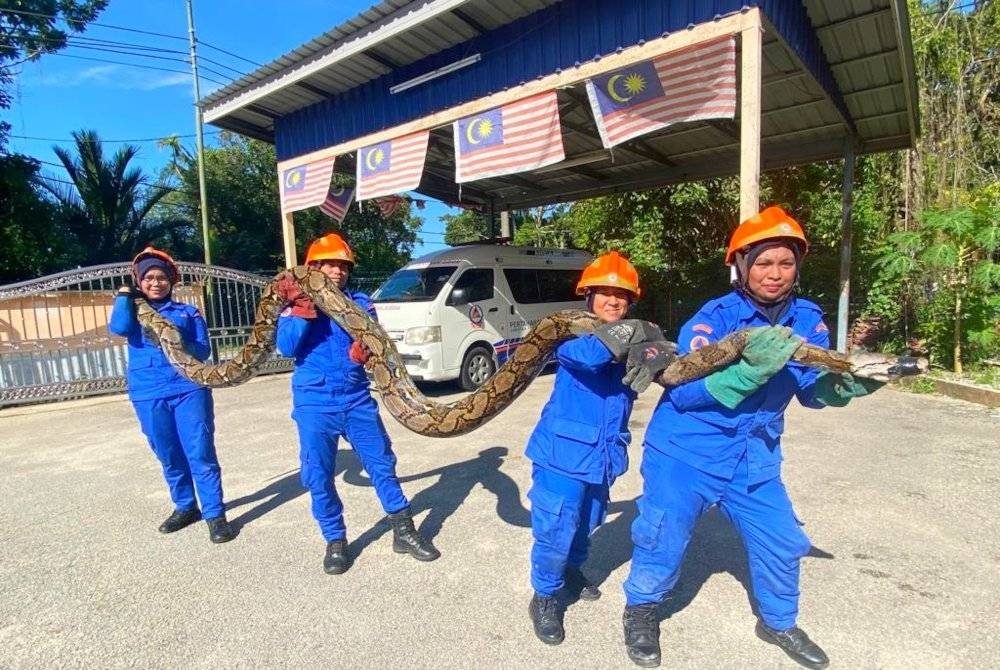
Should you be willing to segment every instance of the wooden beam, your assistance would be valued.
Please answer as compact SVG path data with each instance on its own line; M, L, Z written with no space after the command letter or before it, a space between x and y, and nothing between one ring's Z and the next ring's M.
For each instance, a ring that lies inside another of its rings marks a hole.
M463 117L482 112L507 103L542 92L568 87L599 75L665 53L678 50L697 43L742 32L748 25L760 26L760 14L757 8L747 10L645 42L582 64L578 67L568 68L521 85L490 95L387 129L378 131L279 162L278 169L282 170L307 162L351 152L359 148L419 131L437 128L451 123ZM220 111L230 103L220 103ZM222 116L219 111L212 118Z
M740 203L739 214L741 222L759 212L759 191L761 128L761 98L762 30L759 8L748 11L748 16L753 16L755 22L745 27L740 33L741 55L740 126Z
M292 267L298 264L295 240L295 233L293 212L282 213L282 230L285 260L286 267Z

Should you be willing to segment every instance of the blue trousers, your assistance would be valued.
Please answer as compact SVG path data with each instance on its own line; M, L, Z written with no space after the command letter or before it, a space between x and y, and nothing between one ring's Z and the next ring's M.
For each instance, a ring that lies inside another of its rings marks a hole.
M675 585L685 552L698 517L715 503L740 533L747 551L752 590L763 622L772 629L785 630L795 625L798 612L800 559L809 552L811 543L800 527L784 485L779 478L748 486L746 458L741 459L730 479L716 477L646 446L642 463L643 493L638 503L639 514L632 526L633 554L630 573L624 584L627 605L660 602Z
M589 551L591 533L605 520L611 483L593 484L560 474L535 464L532 471L532 487L528 494L531 505L532 528L534 541L531 552L531 584L537 594L545 596L554 596L564 584L564 574L567 566L580 567L585 561Z
M177 510L195 509L200 505L202 516L207 519L222 516L225 510L221 480L221 469L217 458L214 440L214 410L212 393L207 387L179 395L152 400L132 401L142 430L161 465L173 504Z
M310 491L313 514L326 541L346 539L346 526L343 516L343 504L336 491L334 481L336 455L339 438L343 435L348 440L371 479L377 496L385 512L391 514L405 509L409 504L401 489L395 470L396 458L392 451L389 437L382 422L374 399L369 397L365 402L346 411L315 411L311 408L296 408L291 415L298 425L302 484Z

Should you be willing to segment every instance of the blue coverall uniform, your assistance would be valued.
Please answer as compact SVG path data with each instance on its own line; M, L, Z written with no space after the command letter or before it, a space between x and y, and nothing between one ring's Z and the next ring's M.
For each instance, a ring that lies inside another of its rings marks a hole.
M175 509L185 511L200 507L203 519L222 517L225 511L220 468L214 442L214 410L211 390L187 379L173 367L157 344L145 336L136 318L135 301L126 295L118 295L115 299L108 327L111 333L127 338L129 352L127 374L128 392L144 434L160 463ZM199 360L205 361L211 353L207 324L196 307L168 299L148 302L162 316L173 322L181 333L186 350Z
M608 349L592 334L564 342L555 350L559 366L552 394L527 445L526 456L533 461L532 486L529 494L534 542L531 554L531 582L536 594L551 597L562 587L567 566L580 567L587 558L591 533L605 520L611 484L628 469L627 449L631 438L627 423L637 394L621 381L625 371L624 363L615 363Z
M653 415L645 435L642 467L643 493L638 503L639 514L632 527L634 549L630 574L624 585L628 606L661 601L674 586L696 520L710 506L716 503L742 536L747 549L752 587L763 622L774 630L787 630L795 625L798 609L800 560L812 546L800 525L780 476L781 452L780 439L784 426L784 410L795 395L804 406L819 408L812 391L819 372L792 361L732 411L709 395L703 378L665 391ZM765 314L740 292L733 292L708 303L680 330L678 353L684 354L742 328L772 325ZM829 336L818 305L795 296L779 322L813 345L829 347Z
M346 437L370 476L377 496L385 512L391 514L407 508L409 504L402 491L395 472L396 458L376 404L370 393L369 382L363 367L349 359L347 354L353 340L347 332L320 311L316 318L310 319L284 314L278 320L276 340L278 349L283 355L296 357L292 381L293 418L297 423L300 445L301 479L311 496L313 514L327 542L346 539L346 527L343 516L343 506L334 486L335 461L339 437ZM362 293L344 290L345 294L375 318L374 308L369 297Z

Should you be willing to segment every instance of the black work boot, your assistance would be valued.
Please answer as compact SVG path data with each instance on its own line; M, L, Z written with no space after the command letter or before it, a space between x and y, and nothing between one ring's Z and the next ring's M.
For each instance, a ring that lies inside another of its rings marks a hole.
M206 519L209 532L210 541L214 543L223 543L228 542L235 538L235 533L224 515L222 516Z
M629 658L636 664L642 667L659 667L661 659L661 652L659 642L660 629L657 614L658 603L648 603L634 606L627 606L624 611L623 618L625 645Z
M810 639L804 631L796 626L784 631L779 631L769 628L763 622L758 621L755 632L758 637L766 642L779 646L787 655L802 666L816 670L826 668L829 664L829 659L820 647Z
M415 528L409 507L387 516L394 532L393 549L396 553L408 553L418 560L423 561L433 561L440 557L440 552L433 546L431 542L423 538Z
M543 596L536 593L529 604L529 614L532 621L535 635L542 642L549 645L558 645L563 641L565 634L560 615L560 610L556 596Z
M158 529L160 533L169 534L180 530L200 520L201 516L200 512L197 508L188 510L176 510L165 520L161 524Z
M579 567L572 566L568 566L564 574L565 585L569 593L578 595L580 599L591 601L599 599L602 594L599 588L589 580Z
M326 552L323 563L324 571L328 574L341 574L347 571L352 565L352 559L348 556L346 540L335 540L327 543Z

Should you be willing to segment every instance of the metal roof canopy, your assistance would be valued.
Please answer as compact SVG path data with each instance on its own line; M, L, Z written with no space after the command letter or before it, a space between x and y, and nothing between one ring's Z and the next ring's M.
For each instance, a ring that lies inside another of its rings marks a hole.
M680 45L685 34L704 35L729 16L665 35L658 51L653 40L584 61L559 73L430 113L391 127L378 127L376 120L361 134L324 146L321 129L336 112L338 103L372 82L389 84L432 69L434 55L532 15L555 11L556 0L436 0L426 1L386 0L333 30L202 100L206 120L217 126L274 143L275 125L316 108L316 120L301 127L308 151L291 152L279 144L281 164L336 153L338 172L353 173L353 151L360 147L422 128L433 129L425 172L418 192L449 202L458 202L451 129L453 119L544 89L558 88L566 161L532 172L472 182L461 187L461 202L510 209L733 174L739 172L741 120L682 123L609 150L603 150L586 96L583 79ZM820 0L772 0L755 3L762 9L760 168L767 169L843 157L845 141L859 154L910 147L918 127L911 46L905 0L846 0L834 4ZM818 62L805 64L801 43L818 40ZM725 1L692 0L692 5L709 5L708 12L728 7ZM586 0L576 0L578 14L588 11ZM805 28L796 22L803 12L809 21ZM390 96L384 104L402 103Z
M851 208L855 154L911 147L919 128L913 60L905 0L757 0L689 0L685 3L643 0L505 0L386 0L344 25L201 101L207 122L278 144L279 170L335 155L339 173L355 169L351 154L360 148L420 130L431 130L431 140L419 192L447 202L484 205L492 212L734 174L740 175L740 220L759 211L759 170L844 158L838 347L845 351L850 286ZM677 124L607 150L602 147L584 90L585 79L664 53L725 35L738 35L739 55L737 119ZM455 184L451 125L455 120L549 89L558 91L566 161L520 174ZM438 77L433 74L477 50L493 67L477 64ZM291 212L283 214L286 262L295 264L294 221ZM390 97L403 81L424 78L424 96ZM579 29L578 60L568 62L561 38L573 38ZM592 56L582 51L599 43L604 50ZM662 25L649 25L650 16L663 19Z

